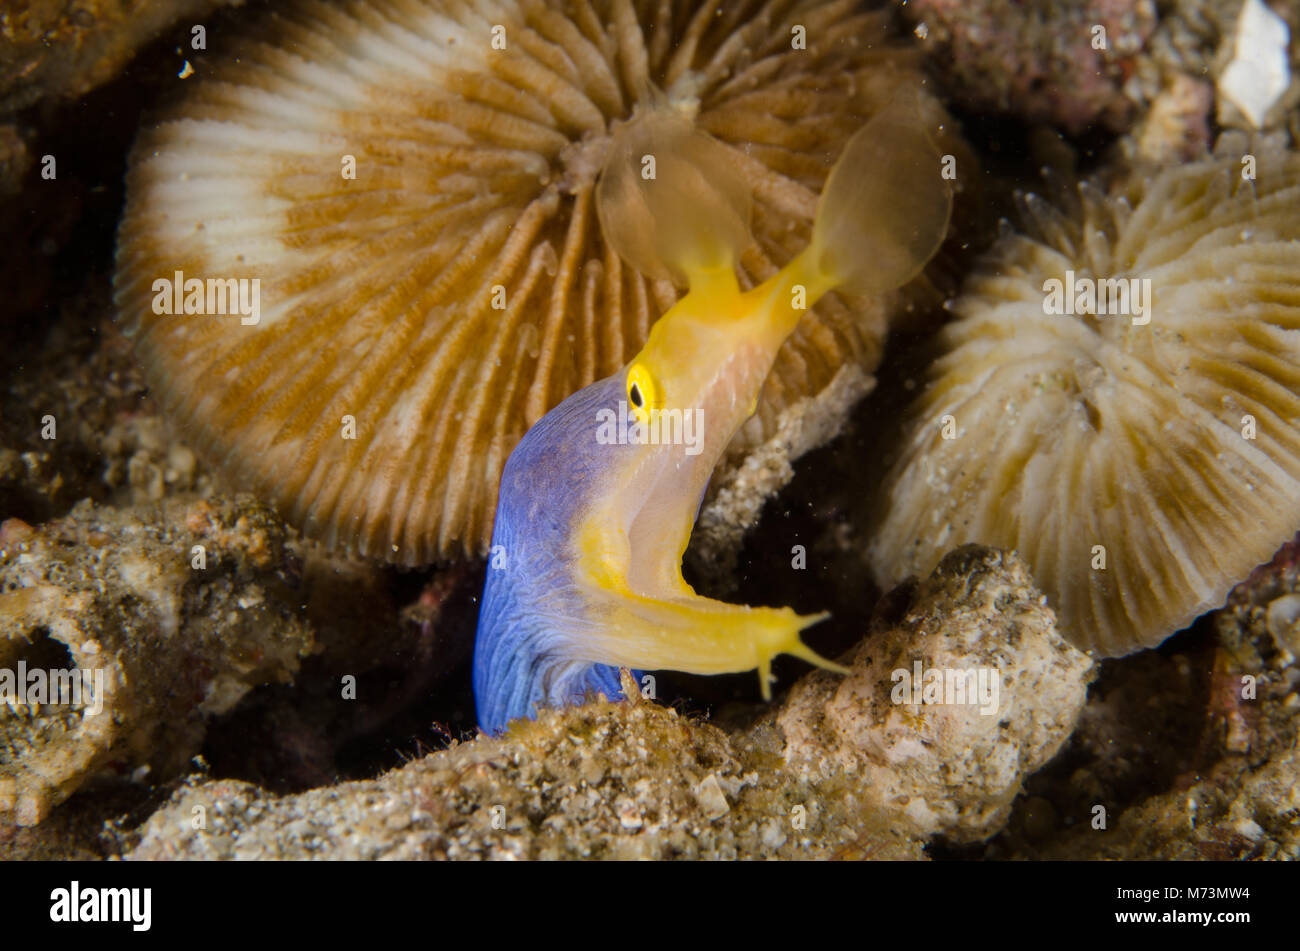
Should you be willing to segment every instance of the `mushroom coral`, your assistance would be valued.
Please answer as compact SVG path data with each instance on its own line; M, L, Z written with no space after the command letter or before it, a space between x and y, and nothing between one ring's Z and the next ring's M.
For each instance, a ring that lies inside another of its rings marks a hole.
M968 541L1019 550L1058 613L1064 634L1078 646L1112 656L1155 645L1205 611L1221 605L1229 590L1300 528L1300 154L1226 134L1212 155L1180 167L1135 175L1109 192L1083 184L1077 214L1065 215L1032 195L1022 202L1033 235L1007 235L953 303L957 319L943 329L928 384L911 411L905 442L881 490L882 520L870 552L875 575L883 586L930 572L944 553Z
M128 199L119 235L115 301L154 391L186 437L237 484L269 498L308 535L364 555L412 565L487 548L502 464L525 430L568 394L619 369L643 344L653 321L678 298L677 287L624 266L602 237L592 197L613 129L641 103L665 102L723 143L753 196L753 243L739 262L742 288L767 279L808 241L818 192L843 143L902 86L921 88L915 52L886 41L884 14L863 12L855 1L635 2L631 0L386 0L382 2L300 3L275 16L139 137L128 175ZM773 434L783 409L825 389L846 361L870 371L878 363L887 303L835 297L811 310L778 357L753 421L737 435L732 455ZM198 313L227 287L250 309L256 280L257 313L238 317Z

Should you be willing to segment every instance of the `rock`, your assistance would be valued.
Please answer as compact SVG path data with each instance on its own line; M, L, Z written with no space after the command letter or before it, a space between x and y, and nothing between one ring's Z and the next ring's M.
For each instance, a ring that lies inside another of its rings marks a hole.
M827 796L770 765L770 750L651 703L599 703L545 712L535 721L520 721L500 739L481 739L432 754L369 782L346 783L279 798L247 784L224 781L188 784L142 826L139 844L124 857L131 859L330 858L334 859L495 858L499 859L821 857L869 852L878 856L922 858L921 843L864 821L851 798ZM590 769L593 758L603 765L599 772Z
M815 673L801 680L782 709L733 734L652 703L598 701L516 722L504 737L457 744L367 782L345 783L278 798L252 785L225 781L188 783L144 825L128 859L191 858L925 858L924 845L938 832L962 842L996 832L1024 776L1045 762L1068 734L1084 698L1091 661L1056 635L1052 616L1017 557L970 546L951 555L918 591L902 622L864 641L848 679ZM998 714L986 717L975 708L889 705L889 671L914 657L942 665L999 668ZM1040 826L1053 824L1049 805Z
M1213 104L1213 91L1208 83L1180 74L1172 74L1154 98L1146 115L1137 125L1132 136L1134 156L1139 161L1158 165L1193 160L1208 151L1211 140L1209 122Z
M1029 122L1051 122L1076 135L1097 124L1118 131L1129 126L1137 110L1125 92L1126 78L1157 23L1156 5L1150 0L1107 0L1086 4L1065 4L1049 0L1028 3L1017 0L916 0L902 7L950 93L973 109L1003 111Z
M57 0L6 0L0 6L0 61L8 65L0 75L0 114L24 108L46 98L76 98L113 78L141 48L182 20L199 26L211 12L221 7L242 5L243 0L82 0L74 5Z
M1300 859L1300 749L1284 749L1259 766L1251 768L1241 757L1228 757L1185 787L1181 785L1155 795L1112 818L1105 829L1083 822L1034 857L1061 860L1168 860Z
M889 814L922 839L939 833L955 842L972 842L992 836L1004 823L1024 778L1048 761L1070 735L1086 697L1093 662L1058 635L1053 614L1017 555L968 545L945 556L931 577L918 586L901 620L868 638L856 649L846 679L815 672L797 684L776 721L786 738L784 757L790 768L803 774L846 775L869 806Z
M696 799L705 816L711 820L720 819L728 813L729 807L726 797L715 774L711 774L698 784L695 790Z
M166 426L145 389L127 341L107 313L92 314L91 296L110 293L106 282L92 281L86 297L62 306L59 318L39 349L24 351L28 344L16 344L18 363L0 400L0 516L20 516L31 523L66 514L73 504L87 497L123 507L177 495L211 495L215 490L211 478L188 449Z
M1255 129L1264 128L1267 114L1286 92L1291 80L1287 54L1290 34L1287 23L1261 0L1244 0L1232 39L1231 59L1217 78L1219 95L1237 109Z
M163 506L121 510L81 503L68 516L35 528L10 520L0 531L0 690L6 702L0 709L0 813L12 813L19 824L31 825L101 770L159 778L179 772L201 746L207 718L229 711L253 685L290 680L313 645L311 629L286 600L271 595L287 586L284 528L262 505L243 497L226 501L172 501ZM70 693L60 698L52 687L60 677Z

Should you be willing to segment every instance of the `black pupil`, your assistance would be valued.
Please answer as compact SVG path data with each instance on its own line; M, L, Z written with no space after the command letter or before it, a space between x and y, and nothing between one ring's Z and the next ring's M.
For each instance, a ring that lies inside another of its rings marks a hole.
M634 407L641 408L643 404L642 396L638 384L633 384L630 388L629 395Z

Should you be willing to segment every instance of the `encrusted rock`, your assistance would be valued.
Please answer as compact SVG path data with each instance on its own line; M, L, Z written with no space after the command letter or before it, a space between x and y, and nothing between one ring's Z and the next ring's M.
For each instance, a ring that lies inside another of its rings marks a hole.
M651 703L597 703L545 713L536 721L521 721L500 739L482 739L435 753L369 782L347 783L278 798L248 784L224 781L186 786L144 824L139 845L125 857L133 859L252 858L410 859L415 858L811 858L868 853L879 857L921 858L920 843L861 815L851 797L829 796L787 775L762 747Z
M1277 752L1255 769L1238 757L1225 758L1211 769L1127 809L1101 827L1095 822L1082 822L1034 854L1025 857L1061 860L1196 860L1279 859L1300 860L1300 751L1294 747Z
M24 108L46 97L75 98L113 78L140 49L181 20L194 25L202 24L215 8L241 5L244 0L82 0L74 5L57 0L21 0L16 4L5 1L0 7L0 60L8 65L0 75L0 114Z
M923 845L937 832L958 840L982 838L997 830L1024 776L1047 760L1068 734L1084 698L1091 661L1056 635L1052 615L1017 557L972 546L952 554L920 589L902 622L868 639L856 654L853 677L812 674L797 685L784 708L742 732L728 733L653 703L599 701L518 722L501 738L460 743L367 782L346 783L279 798L248 784L220 781L187 784L145 824L131 858L733 858L924 858ZM890 671L917 660L930 665L998 668L997 714L981 714L978 707L890 705Z
M776 721L786 736L785 761L797 772L851 777L867 805L888 813L919 837L941 833L955 842L976 841L992 835L1003 825L1024 778L1049 760L1069 736L1085 700L1093 662L1063 640L1055 628L1055 618L1017 555L969 545L945 556L931 577L918 586L901 620L865 640L854 653L848 678L814 673L797 684Z
M11 811L19 824L33 824L101 770L152 778L178 772L200 748L207 718L230 710L253 685L289 680L314 645L311 630L287 598L273 596L292 582L283 526L262 505L242 497L227 501L168 502L165 506L120 510L81 503L66 517L36 528L9 521L0 530L0 706L0 814ZM50 671L73 671L65 697L52 696Z
M1125 81L1157 21L1156 5L1150 0L1101 0L1086 4L1060 3L1055 0L916 0L901 7L942 75L951 94L975 108L1005 111L1029 121L1050 121L1075 134L1097 125L1123 130L1132 120L1136 106L1125 94Z

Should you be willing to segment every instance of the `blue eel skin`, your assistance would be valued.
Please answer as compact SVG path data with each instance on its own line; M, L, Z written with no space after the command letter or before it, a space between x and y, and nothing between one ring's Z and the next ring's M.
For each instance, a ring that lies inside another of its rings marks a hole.
M499 735L511 719L534 716L538 707L567 705L582 701L592 691L612 700L623 699L618 667L572 660L564 652L564 646L582 638L581 624L589 612L572 582L569 548L574 520L582 516L584 500L601 497L603 476L623 453L637 452L637 445L599 444L596 439L598 412L605 407L617 412L626 399L625 370L573 393L531 427L510 455L503 470L487 577L477 627L473 669L473 683L479 726L487 735Z

